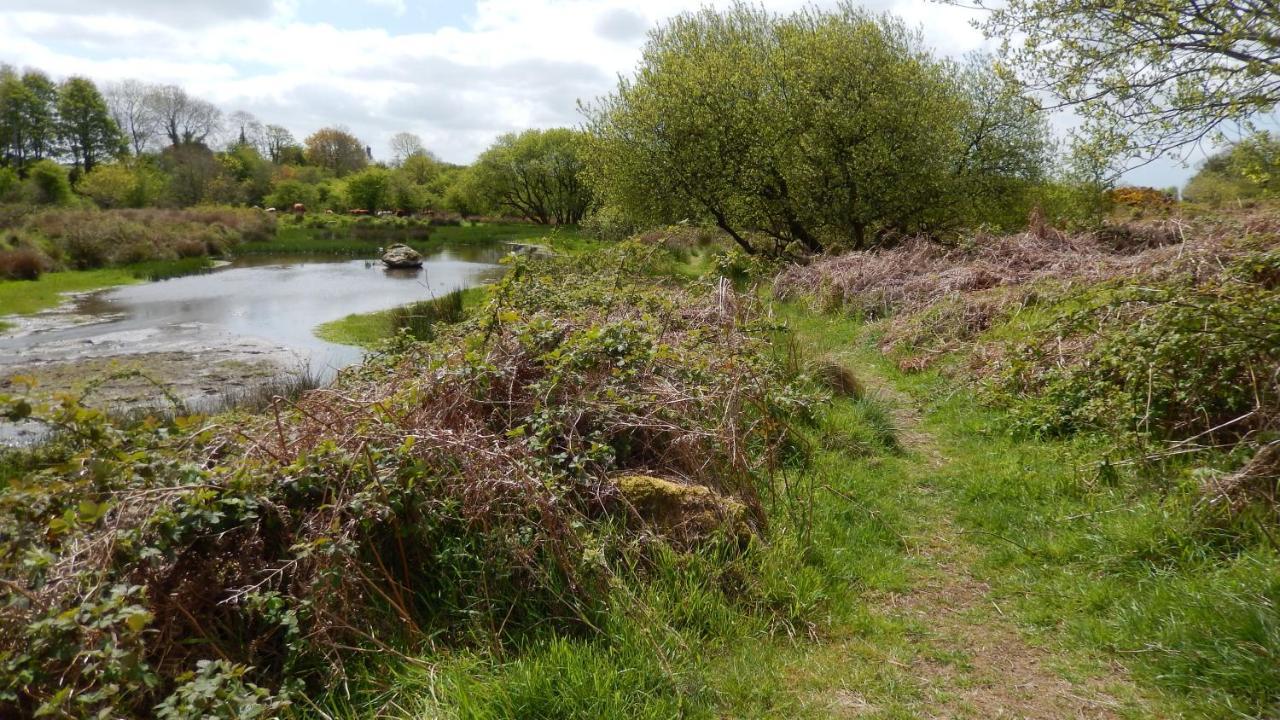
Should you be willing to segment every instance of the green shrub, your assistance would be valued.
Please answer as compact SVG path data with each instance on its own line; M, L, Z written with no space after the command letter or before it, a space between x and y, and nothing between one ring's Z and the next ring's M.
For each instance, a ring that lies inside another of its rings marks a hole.
M90 198L101 208L138 208L156 205L161 201L167 181L163 174L146 165L129 166L120 164L100 165L79 180L75 189L80 193Z
M1088 308L1060 316L1043 336L1051 340L1024 344L1002 378L1005 389L1028 397L1018 405L1024 427L1040 432L1067 432L1085 429L1126 430L1166 438L1182 438L1217 429L1218 439L1236 437L1261 427L1280 414L1280 392L1275 375L1280 356L1280 251L1245 255L1222 276L1206 283L1176 282L1154 287L1124 286ZM1083 349L1064 363L1058 338L1068 338Z
M291 208L297 203L301 203L309 209L317 208L319 195L316 185L298 180L281 180L274 185L271 192L265 197L264 202L268 207L274 207L283 211Z
M49 260L36 250L28 248L19 248L10 250L0 250L0 278L15 280L35 280L39 278L40 274L49 268Z
M66 205L72 200L72 190L67 170L54 161L45 159L33 164L28 171L28 183L32 202L45 205Z
M372 167L346 178L346 199L352 208L364 209L373 212L387 208L391 199L391 177L389 172L382 168Z
M12 168L4 167L0 167L0 203L7 203L14 202L19 199L21 187L21 182L16 172Z

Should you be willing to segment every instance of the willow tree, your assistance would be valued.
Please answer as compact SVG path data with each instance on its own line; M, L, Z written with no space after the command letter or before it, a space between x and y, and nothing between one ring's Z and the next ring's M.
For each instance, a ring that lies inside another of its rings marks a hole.
M782 17L742 3L724 12L709 10L680 16L651 33L635 77L622 79L614 93L584 108L591 137L588 153L589 179L604 201L651 222L686 218L719 226L749 253L762 248L752 236L767 236L764 249L775 251L796 242L813 252L832 244L866 247L892 234L931 231L962 218L957 197L982 191L985 186L959 187L962 179L975 177L975 150L1012 150L995 132L974 140L975 112L985 111L957 78L957 68L931 57L918 34L889 16L872 15L845 2L834 11L807 10ZM992 118L987 125L1036 134L1045 132L1043 126ZM1008 103L989 109L997 114L1013 107Z
M478 158L470 173L475 190L491 205L541 224L575 224L581 221L591 201L591 196L582 177L581 136L577 131L560 128L545 130L529 130L518 134L510 133L502 136Z
M761 179L769 174L769 160L758 152L767 145L764 135L765 119L758 116L773 18L761 10L740 6L724 14L708 10L678 16L651 32L635 78L621 78L615 92L584 108L591 140L587 150L588 179L604 201L651 222L689 217L713 222L748 252L756 250L743 233L760 220Z
M1006 62L1030 88L1051 92L1084 117L1091 136L1115 151L1134 157L1150 157L1200 141L1224 125L1243 122L1274 109L1280 98L1280 6L1269 0L977 0L978 6L990 10L982 25L989 36L1001 39Z

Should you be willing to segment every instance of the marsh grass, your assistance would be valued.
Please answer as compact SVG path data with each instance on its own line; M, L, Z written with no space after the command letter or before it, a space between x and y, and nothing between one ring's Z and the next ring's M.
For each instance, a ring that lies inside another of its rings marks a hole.
M436 301L450 306L446 308L428 308L419 311L411 310L412 306L352 315L320 325L314 331L317 337L332 342L374 349L378 348L397 335L401 327L407 327L414 322L416 314L425 316L417 320L419 332L430 333L431 318L435 318L434 322L454 323L483 303L489 291L489 286L481 286L455 291L460 298L444 300L444 296L422 303L428 305ZM461 308L454 308L459 303Z
M457 289L438 297L391 309L388 313L390 325L393 333L405 333L418 340L432 340L435 336L435 327L439 324L455 324L464 318L464 290Z

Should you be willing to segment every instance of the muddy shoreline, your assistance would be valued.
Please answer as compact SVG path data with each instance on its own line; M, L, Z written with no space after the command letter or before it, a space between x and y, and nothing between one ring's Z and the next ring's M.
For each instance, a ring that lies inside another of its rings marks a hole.
M207 274L68 295L61 306L32 315L3 317L11 326L0 332L0 392L25 394L40 404L67 395L83 399L88 406L114 410L172 406L176 401L191 409L208 406L225 397L242 396L263 385L301 374L328 383L341 368L360 361L364 351L314 337L315 326L352 314L385 309L480 284L501 273L492 251L474 250L466 255L444 251L430 258L420 273L389 273L370 261L326 258L251 258ZM42 433L39 425L0 422L0 444L29 444ZM24 378L34 378L37 384L28 391Z

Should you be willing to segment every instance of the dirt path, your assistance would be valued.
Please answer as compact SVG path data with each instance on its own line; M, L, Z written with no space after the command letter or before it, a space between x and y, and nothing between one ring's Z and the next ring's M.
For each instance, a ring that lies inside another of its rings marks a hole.
M877 378L867 378L869 388L890 407L901 440L921 468L915 485L937 512L922 522L920 534L907 538L912 555L921 569L910 590L868 599L875 614L908 626L909 662L894 663L900 675L918 688L918 701L910 703L912 715L927 718L1025 718L1029 719L1153 717L1122 667L1092 662L1084 672L1078 658L1059 657L1053 650L1032 643L993 598L990 588L971 572L980 551L956 526L930 481L952 461L921 423L921 415L910 397ZM882 709L856 693L840 690L830 702L834 714L845 717L873 717L882 715Z

